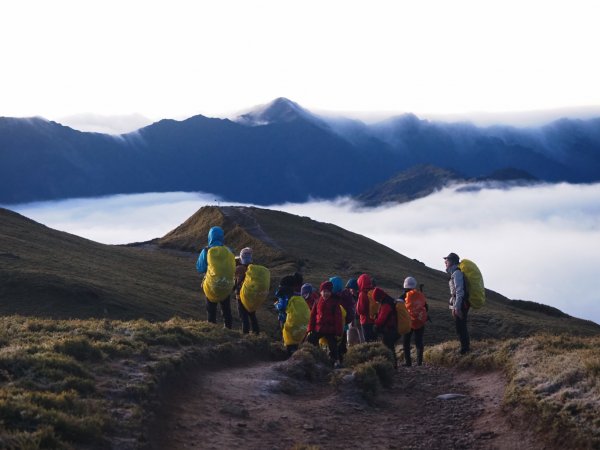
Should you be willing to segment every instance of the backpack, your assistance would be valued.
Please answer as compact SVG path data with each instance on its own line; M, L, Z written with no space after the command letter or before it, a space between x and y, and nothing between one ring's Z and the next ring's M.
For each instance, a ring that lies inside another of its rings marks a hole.
M369 308L369 317L371 320L375 320L379 311L380 305L380 304L376 302L373 296L373 293L374 289L370 289L368 292Z
M282 330L284 343L286 345L298 345L305 337L310 316L310 311L304 298L298 295L295 295L289 298L286 309L286 319Z
M233 290L235 281L234 277L235 273L235 257L227 247L223 246L215 246L207 249L207 256L208 268L202 284L203 290L208 300L214 303L220 302L229 296Z
M411 328L411 318L403 300L395 300L395 306L397 318L397 330L400 335L406 334L410 332Z
M411 290L407 292L405 299L405 305L411 320L411 328L416 330L424 326L427 320L426 298L422 292L415 290Z
M467 259L462 259L459 264L458 267L464 275L465 282L466 298L471 306L476 309L483 307L485 303L485 290L482 275L479 269L475 263Z
M245 277L240 290L240 299L245 309L249 312L255 312L262 304L266 299L269 293L270 285L270 273L269 269L263 266L254 264L249 264L246 271Z

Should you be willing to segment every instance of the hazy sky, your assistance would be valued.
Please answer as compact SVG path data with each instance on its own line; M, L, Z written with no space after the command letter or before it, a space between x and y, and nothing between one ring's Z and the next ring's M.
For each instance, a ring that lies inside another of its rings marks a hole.
M55 121L74 114L125 115L140 114L151 119L188 117L195 114L221 116L284 96L314 111L414 113L420 115L457 113L523 111L600 105L600 61L598 57L600 2L593 0L546 1L518 0L328 1L236 0L211 1L55 0L21 0L0 2L0 34L2 66L0 73L0 116L42 116Z
M515 188L509 191L491 190L458 193L448 189L419 200L395 206L357 211L352 203L347 200L278 205L273 208L334 224L369 237L409 257L418 259L431 267L443 270L442 257L452 251L477 262L483 273L486 286L512 299L531 300L555 306L571 315L600 322L600 279L598 275L600 257L600 184L588 185L559 184L532 188ZM11 208L46 225L105 243L124 243L143 241L162 236L183 222L203 205L214 204L214 195L183 193L123 195L103 198L40 203Z

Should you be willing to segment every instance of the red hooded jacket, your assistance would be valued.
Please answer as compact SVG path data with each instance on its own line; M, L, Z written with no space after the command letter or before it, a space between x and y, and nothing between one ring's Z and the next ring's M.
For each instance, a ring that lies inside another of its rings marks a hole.
M371 277L367 274L363 274L358 277L357 283L359 288L358 303L357 301L356 311L359 316L360 323L361 325L368 324L372 324L375 322L370 318L369 311L369 304L368 291L372 288L372 284Z
M397 316L395 304L395 300L381 289L379 288L375 288L373 295L376 301L380 302L381 305L375 323L376 328L383 332L395 332L397 329Z
M326 300L321 296L312 308L307 332L315 331L324 334L328 334L337 336L341 336L343 332L342 311L341 313L339 298L332 295Z

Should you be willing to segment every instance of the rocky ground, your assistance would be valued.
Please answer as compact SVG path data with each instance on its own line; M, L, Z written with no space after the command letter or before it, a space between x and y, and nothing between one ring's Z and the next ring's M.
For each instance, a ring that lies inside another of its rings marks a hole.
M510 425L500 406L504 390L504 380L500 373L469 373L428 366L398 369L393 387L381 390L374 405L370 405L359 395L353 383L349 382L335 388L331 384L290 381L277 368L278 363L261 363L249 366L201 371L172 390L163 405L148 437L149 447L156 449L223 449L227 448L262 449L312 448L331 449L365 448L376 449L548 449L532 431Z

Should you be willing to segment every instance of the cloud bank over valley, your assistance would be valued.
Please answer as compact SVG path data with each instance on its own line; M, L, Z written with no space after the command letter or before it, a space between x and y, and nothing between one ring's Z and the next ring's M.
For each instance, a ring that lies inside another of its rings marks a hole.
M597 275L600 259L600 184L583 185L558 184L532 187L516 187L509 190L484 190L473 192L458 192L453 188L448 188L427 197L409 203L362 209L349 199L292 204L274 205L269 208L309 217L319 221L332 223L375 240L409 257L417 259L431 267L443 270L442 256L451 251L477 262L483 273L486 286L510 298L536 301L556 307L571 315L600 323L600 279ZM13 210L50 227L108 244L120 244L143 241L162 236L183 222L202 206L220 204L213 194L175 192L121 195L92 199L77 199L10 206ZM399 279L410 274L398 273Z

